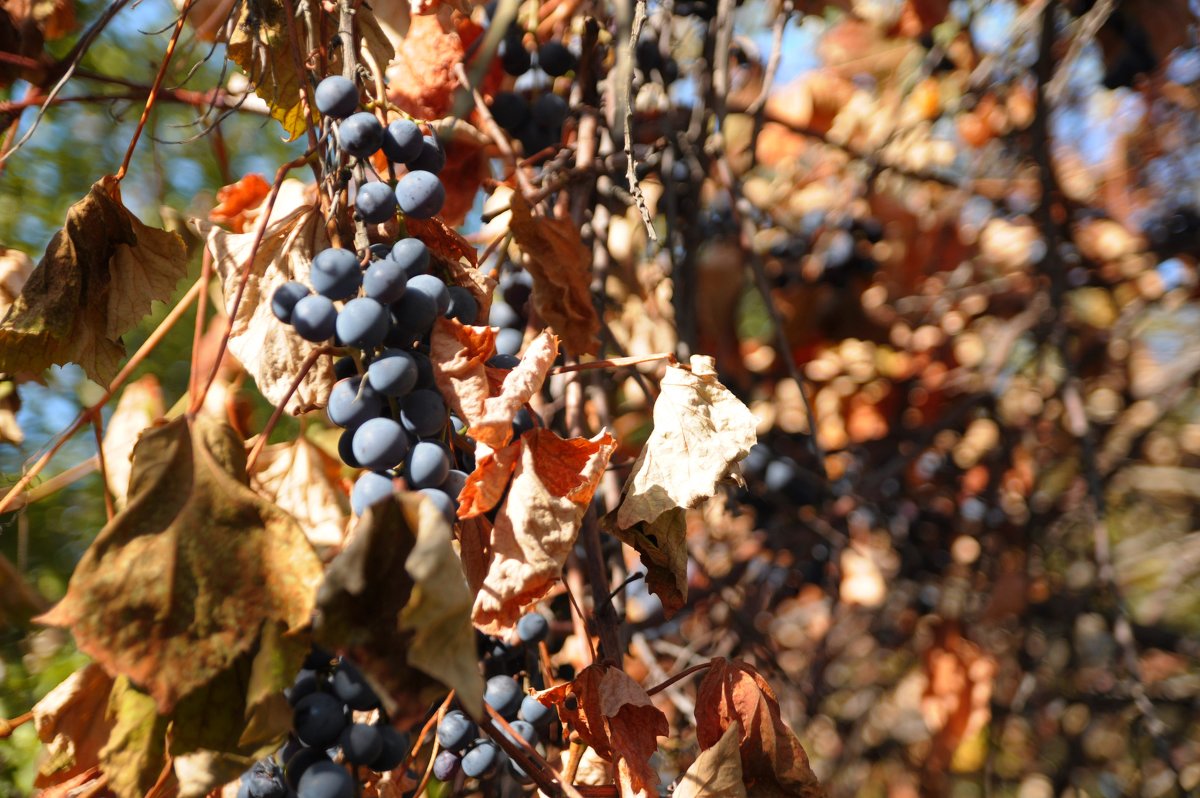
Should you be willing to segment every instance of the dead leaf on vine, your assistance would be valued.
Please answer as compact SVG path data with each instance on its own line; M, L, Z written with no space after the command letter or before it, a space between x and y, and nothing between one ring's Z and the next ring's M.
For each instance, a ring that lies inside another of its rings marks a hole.
M623 500L617 515L617 524L625 530L639 522L654 521L663 513L676 507L690 508L716 493L718 483L732 475L736 463L746 456L756 440L756 419L746 406L717 380L712 357L692 356L690 371L678 365L667 367L653 411L654 429L635 463L623 491Z
M114 681L99 664L89 663L59 684L33 707L33 720L39 738L45 745L45 755L39 767L35 786L45 787L66 781L97 766L100 751L109 739L113 725L105 712Z
M736 722L740 728L738 741L743 779L748 795L770 797L818 798L826 794L809 766L808 757L798 739L783 721L775 694L761 674L747 663L717 658L712 661L697 691L696 708L697 741L705 750L718 744L728 728Z
M740 755L738 745L740 727L736 719L729 726L716 744L701 753L680 779L672 794L674 798L746 798L747 794L742 778Z
M148 373L125 387L109 421L105 428L102 449L104 456L107 487L118 509L122 509L126 503L132 465L131 458L136 443L142 432L163 415L165 410L161 387L157 377Z
M247 210L258 207L266 198L271 187L261 175L254 173L249 173L236 182L220 188L216 195L217 205L209 212L209 219L214 223L227 225L235 233L245 233L247 222Z
M69 208L63 229L54 236L41 260L0 323L0 372L40 372L54 364L78 363L93 381L106 384L117 374L126 352L122 337L150 311L152 301L168 300L187 268L186 249L180 236L144 225L120 203L114 178L106 177L93 185L88 195Z
M348 500L340 485L340 464L304 436L300 436L297 440L268 446L263 449L250 476L251 487L260 495L277 505L294 518L314 547L333 546L342 543L348 512Z
M229 349L251 376L267 401L276 405L283 400L304 361L318 346L301 338L289 327L278 322L270 308L270 299L277 287L290 279L307 283L313 255L329 246L321 213L311 205L300 205L283 214L277 203L250 270L242 300L232 324ZM249 259L255 237L254 233L234 234L202 220L192 219L189 224L205 241L214 258L214 265L221 278L227 311L231 311L240 285L242 270ZM286 409L296 416L325 405L334 378L331 358L321 357L308 372L287 404Z
M0 6L0 51L19 55L36 60L42 55L45 42L59 39L76 28L75 0L5 0ZM0 87L8 87L17 76L33 81L45 78L37 74L40 70L26 68L3 63L0 67Z
M484 405L489 396L489 386L485 363L495 352L495 330L488 326L467 326L453 319L443 317L436 320L431 334L430 351L436 385L456 415L470 424L472 419L482 417Z
M483 443L476 449L476 467L468 477L459 497L460 504L458 514L460 519L468 519L480 516L490 511L502 499L522 449L521 441L517 440L498 450L492 450Z
M604 526L612 534L638 552L647 569L646 582L648 589L660 598L666 618L670 618L685 605L687 596L687 567L688 555L686 539L687 523L685 510L679 506L665 512L652 522L640 521L627 529L622 529L616 524L612 512L604 518Z
M166 765L166 733L171 718L156 713L155 700L132 685L129 678L120 675L115 681L108 699L107 718L112 724L112 730L107 742L99 754L101 769L107 778L109 789L120 798L140 798L147 795Z
M598 349L599 321L590 291L591 269L591 253L583 243L579 231L569 219L547 217L541 213L535 213L519 192L514 192L510 199L511 220L510 227L515 242L525 255L525 266L534 278L532 300L538 313L560 336L566 349L573 354L594 354Z
M367 676L377 681L394 724L418 719L433 698L451 688L473 713L481 709L483 686L478 670L473 631L470 621L471 598L458 555L453 551L451 527L430 501L415 493L405 493L372 506L354 528L342 552L329 564L318 597L317 637L326 645L345 649Z
M519 363L505 375L498 395L490 397L483 403L482 413L475 418L465 417L471 436L477 441L494 448L504 447L511 440L513 420L522 407L540 390L558 355L558 338L548 330L544 330L526 347Z
M625 798L657 795L658 775L649 760L658 749L656 737L669 735L669 724L663 712L654 706L645 690L619 668L596 662L580 672L574 681L537 693L538 700L545 705L556 708L561 719L572 727L586 744L593 748L603 758L616 766L621 795Z
M107 798L113 794L107 789L107 777L100 771L99 767L93 767L67 780L45 788L38 793L39 798Z
M247 485L244 444L231 428L202 415L191 421L183 417L143 434L134 451L128 506L101 531L76 567L64 599L38 621L72 630L78 647L102 664L109 673L126 675L148 690L162 713L170 712L182 697L213 679L255 643L263 621L276 620L295 630L309 622L322 565L297 524L279 508L255 495Z
M28 255L16 249L0 248L0 319L4 316L20 294L23 287L34 269L34 263Z
M487 573L480 585L471 584L476 595L472 616L477 628L492 634L512 627L527 605L542 598L559 578L566 559L574 544L585 512L616 445L606 431L589 440L584 438L562 439L548 429L540 428L525 432L520 439L520 457L515 466L509 491L498 512L487 549Z
M453 69L464 60L465 45L457 30L445 27L437 16L415 16L408 21L408 29L403 37L395 42L395 59L386 71L388 82L388 100L407 113L420 119L436 119L446 116L451 110L459 83Z

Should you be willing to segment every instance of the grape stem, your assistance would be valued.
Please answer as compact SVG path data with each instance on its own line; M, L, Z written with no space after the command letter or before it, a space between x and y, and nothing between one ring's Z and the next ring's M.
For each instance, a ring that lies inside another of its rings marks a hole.
M430 717L423 726L410 750L409 754L400 770L407 772L415 760L417 753L422 747L426 738L437 724L441 721L455 697L455 691L451 690L438 709ZM420 795L419 791L415 794Z
M321 356L330 355L333 351L332 347L325 346L312 350L305 359L289 387L288 392L275 407L266 425L258 437L247 460L246 467L247 472L251 473L269 438L271 432L281 417L287 404L290 400L301 383Z
M521 767L537 784L544 793L551 796L561 796L565 795L569 798L582 798L581 794L569 783L561 778L556 770L490 705L484 702L485 714L480 717L479 726L512 758L516 760Z
M0 739L4 739L10 736L15 729L34 719L32 709L9 720L0 718Z
M550 374L561 374L595 369L624 367L653 361L666 360L673 365L677 363L675 355L670 352L662 352L654 354L613 358L582 363L578 363L561 366L551 369Z
M653 695L666 689L683 679L697 672L708 669L712 663L706 662L688 668L660 683L646 690L647 695Z

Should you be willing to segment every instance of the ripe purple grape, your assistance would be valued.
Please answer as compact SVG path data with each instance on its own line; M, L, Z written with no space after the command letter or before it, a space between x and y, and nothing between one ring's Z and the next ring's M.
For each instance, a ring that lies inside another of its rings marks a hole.
M350 775L342 766L327 761L315 763L307 769L297 785L297 798L354 798L354 782Z
M485 687L484 699L486 703L493 707L506 720L511 720L517 717L524 694L516 680L506 675L496 675L487 680Z
M340 435L338 441L338 454L342 461L348 466L352 468L361 468L361 465L353 455L352 444L354 429L346 429Z
M523 331L510 328L504 328L499 331L496 336L495 343L497 354L517 356L523 344L524 338Z
M390 258L373 262L366 271L363 278L363 286L366 296L385 304L390 304L398 300L405 293L407 282L407 276L404 269Z
M298 751L287 758L284 770L285 774L285 780L292 789L296 789L300 780L309 768L319 763L330 762L324 748L300 747Z
M336 119L343 119L354 113L359 103L359 91L352 81L342 76L335 75L324 78L317 86L314 93L315 103L319 112Z
M452 710L446 714L438 725L436 733L439 744L448 751L457 753L463 750L477 734L477 729L473 721L462 712L458 710Z
M323 342L332 337L336 329L338 313L331 300L324 296L311 294L298 300L292 311L291 321L297 333L306 340L313 342Z
M371 224L383 223L395 215L397 204L394 192L386 183L376 181L360 185L355 196L355 207L364 222Z
M416 291L424 294L434 301L436 315L445 315L449 309L451 298L449 291L445 283L439 278L433 275L419 275L412 278L408 283L406 291Z
M352 723L344 729L339 739L339 745L347 762L357 765L368 765L378 757L382 751L383 745L383 739L377 727L371 725L359 723Z
M326 693L313 693L297 702L293 715L293 730L305 745L316 748L328 748L336 742L346 724L345 711L342 702L333 696Z
M494 96L490 109L492 116L501 127L510 133L515 131L529 119L530 113L529 103L521 96L513 92L499 92Z
M521 706L518 712L518 718L537 727L548 725L554 714L554 710L543 704L532 695L526 695L522 700Z
M446 164L446 154L438 139L434 136L423 136L420 152L417 157L407 162L406 167L410 172L421 171L427 171L436 175L440 173Z
M520 362L520 358L514 355L508 354L497 354L486 360L486 366L494 368L507 369L515 368Z
M391 478L385 474L366 472L360 476L353 486L351 493L351 506L355 514L362 516L368 507L393 495L395 489Z
M520 29L514 26L507 31L498 48L498 53L502 67L508 75L519 76L528 71L532 63L532 56L525 48L522 41L523 33Z
M555 41L548 41L538 49L538 66L551 77L558 77L564 75L576 66L574 57L568 48L559 42Z
M517 622L517 632L520 640L527 645L534 644L546 639L549 633L549 624L544 615L534 612L522 616Z
M447 419L447 411L445 403L440 394L431 389L417 389L404 397L401 407L401 421L405 429L414 435L424 438L436 435L444 429Z
M468 477L467 473L461 470L451 468L448 472L446 477L438 487L449 496L457 502Z
M367 682L360 671L353 664L342 658L332 677L331 684L334 694L353 710L368 711L379 706L379 697Z
M405 477L411 489L434 488L439 487L446 479L450 470L450 459L442 445L432 441L421 441L411 448L405 463Z
M271 305L272 311L279 320L285 323L290 323L293 310L298 301L311 293L308 287L296 281L288 281L278 287L272 296Z
M392 247L390 259L404 269L406 277L410 278L419 274L428 274L430 269L430 254L425 244L419 239L410 237L399 240Z
M490 306L488 325L495 327L501 327L524 328L525 324L515 309L506 303L500 302L495 302Z
M375 347L382 343L387 334L390 323L390 315L387 307L374 299L367 297L359 297L348 301L337 316L336 329L338 337L343 345L364 349Z
M352 445L354 457L366 468L376 471L392 468L405 460L408 450L408 439L402 426L394 420L387 418L374 418L365 422L355 430Z
M337 248L329 248L320 252L313 258L310 279L314 289L320 294L334 300L348 299L357 293L361 280L361 275L358 258L353 251Z
M374 114L367 112L359 112L350 116L340 123L338 130L340 147L348 155L359 158L367 158L380 149L383 142L383 127Z
M377 772L385 772L393 770L405 760L410 749L410 740L408 734L400 732L390 726L378 726L383 745L380 753L369 765L371 769Z
M461 764L464 774L472 778L484 778L494 773L502 762L503 756L498 746L489 740L479 739L474 746L463 755Z
M438 509L449 524L453 525L456 519L457 507L457 502L440 489L434 488L425 488L418 491L422 494L428 497Z
M327 414L331 423L344 428L357 427L368 420L378 417L382 411L384 404L383 398L369 385L362 386L362 377L356 376L336 382L331 391L327 406Z
M500 291L505 302L515 311L519 314L531 296L533 283L532 276L529 272L522 270L509 272L503 275L500 281ZM516 326L525 326L521 324Z
M548 129L553 130L561 126L566 119L569 112L567 102L561 97L552 93L546 93L539 96L531 105L531 116L537 123Z
M461 761L459 755L451 751L442 750L435 759L433 767L433 775L436 780L443 782L447 782L451 780L457 772Z
M401 178L396 187L395 194L401 209L405 215L418 219L427 219L436 215L445 203L445 189L437 175L430 171L418 170L413 171Z
M425 292L409 290L406 288L404 295L391 306L394 319L393 325L401 336L411 340L422 336L429 331L438 315L436 299ZM418 275L414 280L425 275Z
M479 313L479 306L473 294L463 286L448 286L449 303L444 315L467 325L472 325L476 323Z
M415 387L419 376L417 363L414 357L406 351L395 349L388 349L368 367L368 380L372 388L386 396L401 397L412 391Z
M423 138L418 126L410 120L401 119L390 122L386 129L383 138L383 150L389 161L398 164L408 163L420 155Z

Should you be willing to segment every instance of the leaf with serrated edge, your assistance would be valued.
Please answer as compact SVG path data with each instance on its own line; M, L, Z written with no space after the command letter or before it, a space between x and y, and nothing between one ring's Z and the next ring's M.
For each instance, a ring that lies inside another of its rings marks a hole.
M677 365L670 366L662 379L660 396L655 400L653 415L654 429L633 466L617 516L617 524L624 530L640 522L654 521L663 513L676 507L690 508L716 493L718 483L731 475L735 464L747 455L756 438L756 419L746 406L717 380L712 357L692 356L691 371Z
M165 410L161 388L157 377L148 373L125 387L109 421L105 426L102 448L105 460L105 476L108 489L118 510L126 505L131 470L131 457L135 444L143 431L164 414Z
M344 492L339 486L341 464L302 435L297 440L268 446L263 449L250 475L250 486L261 496L274 503L294 518L314 546L335 546L342 542L348 511L348 501Z
M547 330L543 330L528 346L518 365L505 375L499 395L485 399L481 416L475 419L465 418L469 428L468 433L476 440L494 448L504 447L511 439L513 421L517 413L541 388L558 354L558 338Z
M282 401L305 360L318 346L303 339L289 326L280 323L271 310L271 298L277 288L291 279L307 284L313 255L329 246L322 215L313 205L301 205L281 214L277 203L251 267L244 294L231 328L229 350L251 376L266 400L275 406ZM205 240L221 279L227 312L231 311L241 279L242 270L249 259L255 237L254 233L232 234L203 220L191 219L190 226ZM324 406L334 380L332 358L322 357L317 360L286 405L287 412L297 415Z
M116 375L126 352L122 337L150 312L152 301L169 299L178 281L187 274L186 248L178 235L144 225L120 203L114 179L106 176L68 210L64 228L54 235L42 259L25 282L20 294L0 322L0 373L40 372L54 364L78 363L92 380L106 384Z
M244 443L231 428L202 415L190 420L184 417L143 434L135 448L128 506L101 531L76 568L63 600L38 620L71 630L79 647L113 674L124 674L145 688L154 698L162 714L169 713L182 696L207 683L255 643L263 620L277 620L293 630L309 623L322 564L296 523L280 509L260 498L247 487Z
M106 709L113 684L112 678L97 663L89 663L54 688L33 707L33 721L40 740L45 744L46 754L40 765L36 785L44 787L65 781L96 766L99 761L99 752L107 741L112 729L112 721L107 717Z
M741 732L738 722L733 721L716 744L701 753L680 779L673 793L673 798L746 798L747 794L743 783L738 740Z

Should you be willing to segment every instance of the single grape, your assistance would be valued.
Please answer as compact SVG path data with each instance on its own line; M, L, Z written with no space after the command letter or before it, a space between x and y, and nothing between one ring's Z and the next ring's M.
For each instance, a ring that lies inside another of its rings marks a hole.
M417 157L407 162L406 167L410 173L418 171L427 171L436 175L440 173L446 164L446 154L439 140L434 136L425 136L422 140L421 150Z
M765 469L764 484L767 490L772 493L781 493L787 491L795 480L799 478L800 471L796 461L786 457L771 461Z
M316 671L302 668L298 673L291 687L284 690L284 694L290 705L294 707L298 702L309 695L318 692L319 686Z
M379 416L383 408L384 400L370 385L362 386L362 377L356 376L344 380L338 381L331 390L327 406L327 414L331 423L345 428L356 427L369 420Z
M535 644L545 640L549 633L549 624L544 615L534 612L522 616L517 622L517 631L519 639L526 645Z
M530 113L529 103L521 96L513 92L499 92L494 96L490 109L492 115L496 122L505 130L511 133L515 131L529 119Z
M464 774L472 778L484 778L494 773L502 761L502 754L498 746L489 740L479 739L474 746L463 755L461 764Z
M390 323L390 314L387 307L374 299L367 297L359 297L348 301L337 316L336 331L342 344L361 349L370 349L382 343L388 332Z
M416 385L417 389L435 389L435 382L432 362L426 353L414 350L411 354L417 363L418 371L418 377Z
M437 315L445 315L450 308L451 296L445 282L433 275L418 275L410 280L407 287L407 291L417 291L430 297L434 302L435 310Z
M524 335L523 331L510 328L505 328L500 330L496 336L495 343L496 350L498 354L517 356L524 342Z
M405 477L411 489L433 488L441 485L449 474L450 461L445 449L438 443L430 441L421 441L412 447L405 464Z
M523 153L527 156L531 156L549 148L556 147L560 139L558 130L541 124L532 119L515 134L522 144Z
M369 245L368 250L373 261L383 259L388 257L390 253L390 247L384 243L375 243Z
M377 727L380 733L382 744L381 752L369 765L371 769L377 772L385 772L393 770L403 763L410 751L410 739L408 734L400 732L390 726L382 725Z
M498 302L494 302L491 306L489 312L489 325L495 327L509 327L521 329L525 328L525 323L514 308L506 303Z
M773 456L771 449L764 443L755 443L750 449L748 454L740 463L742 474L751 479L757 480L762 478Z
M463 286L448 286L449 304L444 315L467 325L472 325L476 323L479 313L478 303L472 293Z
M452 752L460 752L475 738L477 731L475 724L462 712L458 710L452 710L446 714L438 725L436 733L439 744L445 749Z
M526 432L542 425L540 418L536 418L532 412L523 406L514 416L513 423L513 437L519 437Z
M363 467L376 471L392 468L405 460L408 450L408 440L404 430L400 424L390 418L375 418L365 422L355 430L352 446L354 456Z
M437 175L430 171L418 170L405 175L397 184L395 193L401 209L405 215L418 219L427 219L436 215L441 209L445 201L445 189Z
M385 396L398 397L404 396L415 388L418 377L418 367L415 358L408 352L397 349L388 349L368 367L367 377L372 388Z
M311 293L310 289L297 281L288 281L277 288L272 296L271 304L272 312L281 322L290 323L294 308L298 301Z
M575 67L575 59L569 49L558 41L548 41L538 49L538 63L540 68L550 76L557 77L564 75Z
M534 121L546 128L552 130L557 129L566 120L569 110L566 100L553 93L546 93L539 96L531 105L531 115Z
M297 702L293 715L293 730L304 744L316 748L328 748L336 742L346 723L344 704L332 695L317 692L309 695Z
M367 158L381 148L383 141L383 127L374 114L367 112L359 112L350 116L340 123L338 130L340 147L348 155L359 158Z
M663 58L660 47L659 40L653 36L643 36L638 41L635 48L635 55L638 68L646 75L656 69L660 69L663 63Z
M354 428L343 430L338 439L338 452L339 456L346 465L351 468L361 468L362 466L353 455L352 443L354 431Z
M385 474L366 472L359 477L352 490L350 499L353 511L358 515L363 515L370 506L393 495L394 491L394 486L391 478Z
M440 394L431 389L417 389L404 397L401 407L401 421L405 429L419 437L429 437L438 434L445 426L447 419L447 411L445 403Z
M365 223L376 224L382 223L394 216L397 206L395 195L391 188L387 183L376 181L360 185L355 196L355 207Z
M509 773L518 784L525 785L531 784L533 780L525 770L514 760L510 758L507 764Z
M366 271L363 278L363 286L366 296L386 304L390 304L398 300L405 293L407 282L407 275L402 266L390 259L374 261Z
M422 144L422 136L419 128L412 120L402 119L390 122L386 129L383 138L383 150L388 160L396 164L404 164L419 156Z
M320 294L334 300L348 299L356 294L361 283L361 273L358 259L353 251L339 248L328 248L320 252L313 258L310 279L314 289Z
M368 711L379 706L379 697L370 686L360 671L351 663L343 659L339 663L337 668L334 672L331 684L334 694L353 710Z
M516 367L520 362L520 358L514 355L506 354L497 354L488 359L485 364L490 367L504 369L511 369Z
M336 329L338 313L331 300L324 296L311 294L300 299L293 308L291 320L296 332L304 339L313 342L323 342L332 337Z
M430 267L430 254L425 244L418 238L402 238L394 244L391 251L390 259L403 268L407 277L410 278L418 274L428 274Z
M348 356L337 359L334 364L334 371L336 379L344 379L358 375L358 367L353 358Z
M506 273L501 279L499 288L504 301L513 309L519 313L531 296L533 283L532 276L529 272L523 270ZM524 327L523 322L519 326Z
M520 707L524 694L516 680L506 675L498 675L488 679L485 688L484 698L485 702L493 707L506 720L511 720L515 718Z
M664 83L669 85L678 80L680 73L680 68L678 62L673 58L668 56L664 58L660 71Z
M354 782L350 775L342 766L327 761L314 763L300 778L297 788L297 798L353 798L355 791Z
M456 469L450 469L446 477L438 487L449 496L457 502L462 490L466 483L468 476L466 472Z
M518 737L533 746L538 742L538 732L531 723L517 719L510 722L511 729L517 733ZM502 730L504 737L515 744L520 745L517 737L514 737L505 730Z
M337 119L343 119L354 113L359 103L359 91L352 81L342 76L335 75L324 78L317 86L314 93L315 101L318 111L327 116Z
M455 523L457 510L457 502L442 490L435 488L425 488L418 491L429 498L443 515L447 522L452 525Z
M433 767L433 777L439 781L443 782L447 782L451 780L457 772L461 761L459 755L450 751L442 750L435 759Z
M383 745L383 739L377 727L371 725L359 723L352 723L344 729L339 739L339 745L346 760L352 764L359 765L368 765L376 759L382 751Z
M519 76L528 71L532 62L531 54L525 49L522 39L524 34L517 26L509 27L499 45L497 53L500 59L503 70L510 75Z
M237 797L242 798L287 798L289 790L282 769L273 759L268 758L257 761L241 777Z
M554 715L554 710L543 704L535 697L527 694L522 700L521 706L518 712L518 718L531 724L536 727L548 725Z
M393 319L392 326L398 337L408 342L421 337L428 333L438 315L436 299L423 292L406 289L404 295L391 306ZM427 275L419 275L413 280Z
M286 759L284 770L286 782L293 790L297 788L299 781L307 770L315 764L329 761L329 757L323 748L303 747Z
M331 652L321 647L314 645L310 650L303 664L303 668L323 672L327 672L330 668L331 663L334 658Z

